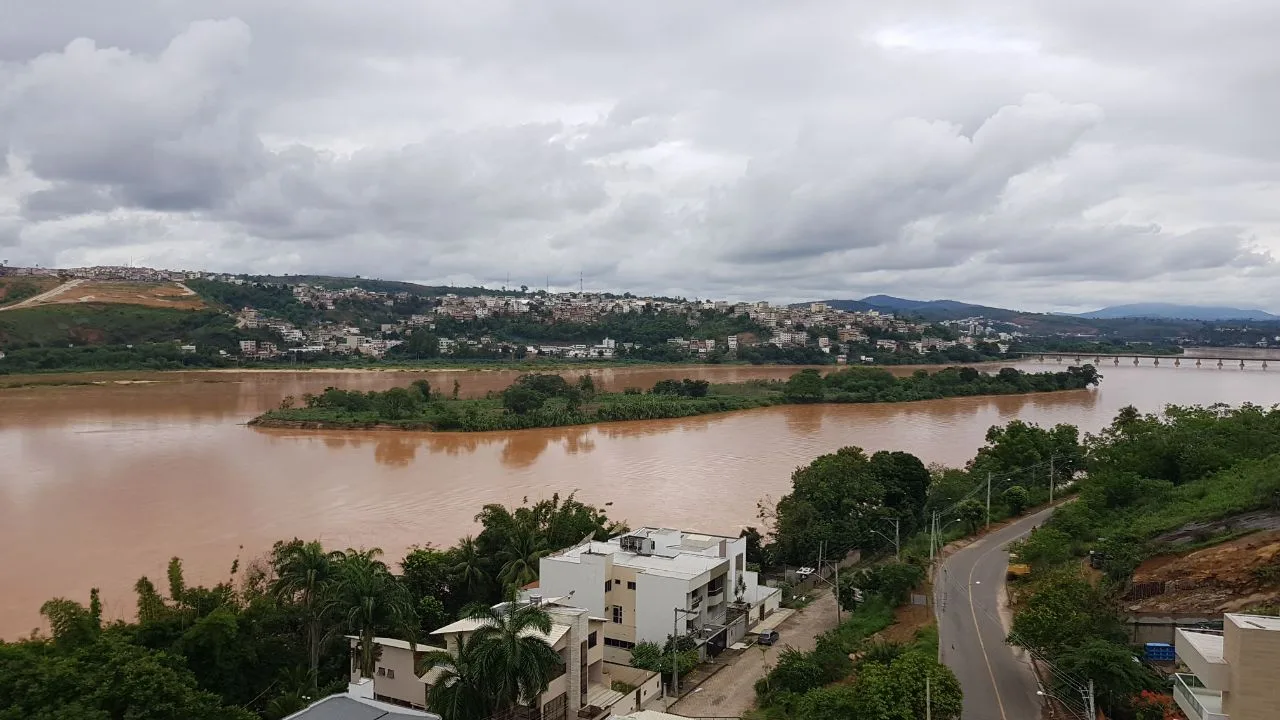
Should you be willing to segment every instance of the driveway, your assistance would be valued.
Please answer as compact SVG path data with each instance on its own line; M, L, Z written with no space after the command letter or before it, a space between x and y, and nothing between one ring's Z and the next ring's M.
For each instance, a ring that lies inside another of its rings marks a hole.
M754 646L727 659L722 655L722 660L726 666L672 706L670 712L688 717L715 718L736 718L755 706L755 682L763 677L765 665L772 667L783 650L789 646L804 651L813 650L817 636L836 626L834 594L823 590L810 605L796 613L779 627L780 642L762 651L759 646Z

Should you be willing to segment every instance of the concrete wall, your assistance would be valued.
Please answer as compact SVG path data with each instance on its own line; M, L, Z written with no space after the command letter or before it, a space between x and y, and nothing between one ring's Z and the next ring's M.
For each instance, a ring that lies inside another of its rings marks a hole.
M1224 654L1231 667L1230 688L1223 696L1223 711L1233 720L1274 720L1280 710L1280 684L1277 680L1280 663L1280 630L1252 628L1247 624L1247 616L1228 616L1224 625Z
M1222 615L1199 614L1143 613L1129 613L1128 619L1129 643L1133 645L1143 645L1152 642L1175 644L1176 629L1180 627L1193 630L1203 623L1221 622Z
M661 678L660 674L612 663L605 663L604 671L605 685L611 685L614 679L636 687L636 690L621 699L611 709L614 714L624 715L639 709L661 695Z
M602 617L610 617L606 612L604 583L611 569L611 556L582 553L580 563L553 557L543 558L540 563L539 589L544 598L563 597L573 592L573 597L567 603L588 609L592 614Z
M636 642L648 641L662 644L672 632L673 608L687 608L688 594L693 585L682 579L642 573L637 576L636 607ZM682 616L675 627L678 633L686 632L686 621Z
M385 646L381 646L381 654L376 663L374 677L374 689L375 697L386 697L410 704L420 708L425 707L426 685L418 679L413 654L410 650ZM385 671L390 671L395 678L384 675Z

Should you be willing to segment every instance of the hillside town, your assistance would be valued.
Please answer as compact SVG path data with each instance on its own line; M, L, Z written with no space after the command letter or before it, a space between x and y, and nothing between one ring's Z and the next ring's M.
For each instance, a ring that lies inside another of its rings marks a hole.
M434 347L415 346L413 354L584 360L609 360L622 357L703 360L735 360L751 347L806 352L821 361L839 364L873 362L873 355L888 353L924 354L958 348L974 350L984 343L990 352L1005 353L1016 334L999 331L981 318L927 324L877 311L845 311L818 302L799 305L649 297L593 292L502 291L468 287L467 292L427 294L301 282L292 283L223 273L161 270L140 267L102 266L66 269L6 268L8 274L55 275L65 279L138 282L215 283L246 290L286 290L304 313L282 313L280 307L257 307L250 303L228 308L240 329L258 331L256 339L239 340L238 351L244 358L269 359L287 355L360 355L379 359L417 334L430 334ZM610 321L631 316L682 318L685 330L665 337L611 337L607 332ZM557 328L581 335L584 327L591 339L557 337ZM177 339L187 353L200 349ZM530 326L542 326L537 332L520 331Z

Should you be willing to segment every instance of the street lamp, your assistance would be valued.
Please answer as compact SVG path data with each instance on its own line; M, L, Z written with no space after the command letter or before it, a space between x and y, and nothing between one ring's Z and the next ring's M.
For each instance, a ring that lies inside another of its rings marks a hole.
M879 531L872 528L871 531L892 543L895 548L895 559L900 560L900 518L884 518L885 521L893 524L895 531L895 537L891 538Z
M939 520L938 513L935 513L932 520L930 535L930 559L933 559L938 549L938 545L937 536L943 532L943 530L951 525L961 521L961 518L957 518L939 525Z

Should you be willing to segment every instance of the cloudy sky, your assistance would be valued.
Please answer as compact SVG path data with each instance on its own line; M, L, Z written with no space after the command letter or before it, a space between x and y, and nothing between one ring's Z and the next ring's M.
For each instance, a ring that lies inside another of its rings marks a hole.
M1142 299L1280 308L1280 5L1271 0L989 0L865 3L846 0L553 1L135 0L0 0L0 256L14 265L134 264L227 271L340 273L441 283L575 286L580 272L590 288L729 298L791 300L888 294L952 298L1032 309L1074 309Z

